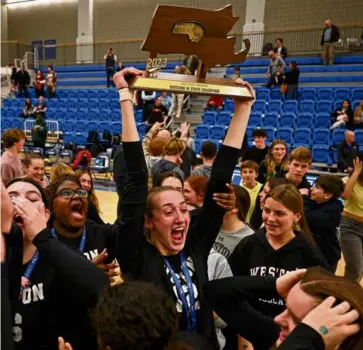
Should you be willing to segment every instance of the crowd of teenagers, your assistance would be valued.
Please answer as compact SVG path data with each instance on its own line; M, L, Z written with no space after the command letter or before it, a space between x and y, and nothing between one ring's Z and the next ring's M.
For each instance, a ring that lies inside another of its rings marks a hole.
M25 176L8 179L1 189L1 253L2 348L8 350L116 350L227 349L282 350L363 349L363 290L359 283L363 268L363 164L356 158L350 178L342 180L334 175L321 175L312 189L305 176L311 163L310 151L300 146L289 154L287 145L278 139L267 149L264 135L254 134L255 145L244 154L241 169L242 178L240 186L230 184L238 160L253 102L237 99L232 121L218 152L207 142L202 149L203 166L186 173L184 159L188 160L187 126L183 125L178 136L173 136L157 122L142 142L139 138L133 108L134 95L128 88L128 78L144 73L133 68L126 68L114 75L114 83L120 94L123 163L115 161L115 167L126 167L126 178L116 177L117 187L122 188L115 224L105 224L99 216L99 204L94 192L91 174L87 171L75 171L61 164L52 169L50 182L44 175L44 161L37 155L28 155L24 163ZM341 253L341 246L347 264L344 278L334 275ZM10 158L19 146L14 137L6 139ZM253 88L241 79L235 84L243 84L255 96ZM340 226L340 243L336 231ZM340 197L345 199L344 210Z

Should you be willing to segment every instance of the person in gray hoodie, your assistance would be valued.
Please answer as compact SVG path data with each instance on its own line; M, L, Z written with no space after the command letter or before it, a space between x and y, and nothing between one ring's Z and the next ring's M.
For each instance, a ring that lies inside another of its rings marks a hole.
M209 179L210 177L212 166L218 150L216 144L210 141L206 141L202 144L201 151L201 156L203 163L202 165L196 168L192 171L191 176L205 176Z

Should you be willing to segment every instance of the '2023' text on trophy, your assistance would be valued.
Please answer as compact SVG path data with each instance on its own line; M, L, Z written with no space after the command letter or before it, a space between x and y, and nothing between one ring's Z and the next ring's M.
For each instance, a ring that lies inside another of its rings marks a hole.
M130 88L139 90L154 91L164 91L183 94L190 94L232 96L247 99L253 99L247 88L236 84L233 80L212 78L206 78L207 71L217 64L227 65L233 63L241 63L245 61L251 44L248 39L243 40L246 48L235 54L236 37L226 37L239 17L233 17L231 4L219 10L208 10L166 5L158 5L153 16L151 27L148 36L142 45L141 49L150 53L147 65L146 76L142 77L136 77L130 84ZM167 65L167 58L157 57L158 54L181 54L197 56L202 62L196 75L164 73L159 71Z

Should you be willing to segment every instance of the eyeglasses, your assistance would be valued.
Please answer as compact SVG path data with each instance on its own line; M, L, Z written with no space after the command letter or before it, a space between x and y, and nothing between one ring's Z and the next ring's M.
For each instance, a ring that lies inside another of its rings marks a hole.
M86 190L82 189L72 190L74 189L62 189L57 195L56 193L56 197L58 196L62 196L63 198L72 199L76 193L79 197L83 198L87 198L88 197L88 193Z

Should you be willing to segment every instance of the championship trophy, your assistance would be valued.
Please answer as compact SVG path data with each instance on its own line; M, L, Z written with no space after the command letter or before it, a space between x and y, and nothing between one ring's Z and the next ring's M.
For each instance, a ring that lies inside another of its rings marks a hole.
M227 37L228 33L239 18L232 15L232 4L218 10L208 10L166 5L158 5L154 13L149 33L142 45L141 50L150 52L146 69L146 76L134 78L129 84L131 89L151 91L165 91L179 94L232 96L244 99L254 99L246 87L238 85L232 80L206 77L208 71L217 64L227 65L227 64L244 62L250 48L250 43L248 39L243 40L246 48L235 54L236 37ZM162 55L174 54L197 55L201 63L196 75L164 73L160 71L167 66L167 57L157 57L158 53Z

